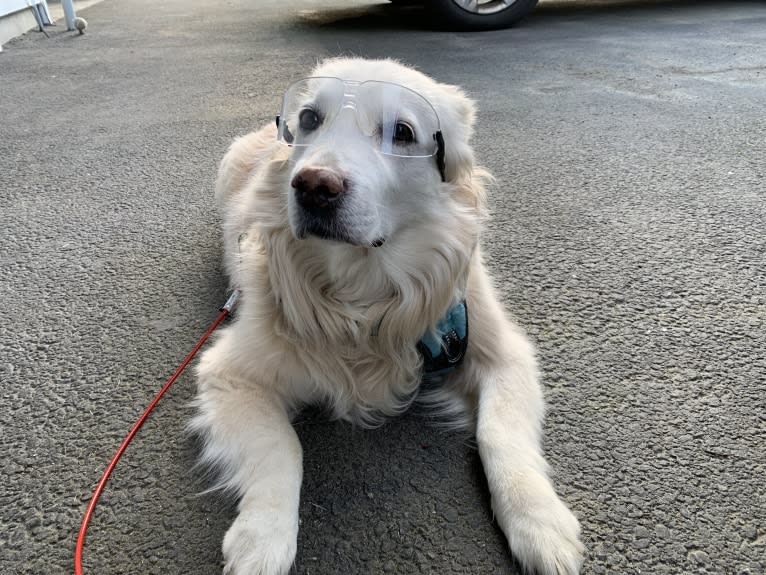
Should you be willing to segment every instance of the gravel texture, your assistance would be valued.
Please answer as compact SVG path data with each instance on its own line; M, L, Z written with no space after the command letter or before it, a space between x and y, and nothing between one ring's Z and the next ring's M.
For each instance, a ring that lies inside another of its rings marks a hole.
M561 494L581 519L588 552L585 574L692 573L761 574L766 572L766 166L766 5L762 2L545 2L515 29L478 34L423 30L419 11L347 0L309 1L109 0L80 12L90 23L84 36L50 28L50 39L34 32L6 44L0 58L0 456L0 574L70 574L75 536L87 499L106 462L141 410L212 319L223 298L218 219L211 202L214 170L230 139L272 119L287 81L304 76L318 58L340 54L397 57L444 81L461 84L481 106L475 144L482 161L497 177L485 247L505 302L538 344L549 405L545 447ZM440 429L421 411L408 414L372 431L358 430L310 410L296 423L306 452L297 573L308 575L400 573L456 574L517 573L493 518L472 438ZM209 483L195 464L196 444L184 434L194 382L186 374L161 404L120 463L95 516L84 555L87 574L219 574L221 538L234 512L232 502L218 495L199 495Z

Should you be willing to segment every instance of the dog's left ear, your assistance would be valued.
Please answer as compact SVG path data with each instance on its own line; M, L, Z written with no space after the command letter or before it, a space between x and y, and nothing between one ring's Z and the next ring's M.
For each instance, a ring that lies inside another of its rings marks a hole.
M463 203L481 211L485 205L485 187L492 179L491 175L484 169L476 165L474 154L470 141L473 134L476 111L476 105L460 88L450 85L441 85L437 104L444 143L444 180L452 189L452 195Z

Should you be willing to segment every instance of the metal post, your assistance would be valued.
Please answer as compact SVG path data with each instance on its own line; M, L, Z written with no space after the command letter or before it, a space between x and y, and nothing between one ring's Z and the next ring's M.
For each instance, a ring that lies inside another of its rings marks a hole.
M75 11L74 6L72 0L61 0L62 7L64 11L67 26L67 30L71 31L75 30L74 22L75 18Z
M46 26L51 25L53 23L47 4L46 0L40 0L37 2L38 10L40 11L43 21Z

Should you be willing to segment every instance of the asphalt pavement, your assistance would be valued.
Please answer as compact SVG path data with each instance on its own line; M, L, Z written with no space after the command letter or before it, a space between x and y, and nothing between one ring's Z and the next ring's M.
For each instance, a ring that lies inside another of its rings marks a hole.
M211 321L224 296L218 216L212 206L212 184L217 163L232 138L273 119L285 84L307 74L317 59L340 54L398 58L445 82L459 84L479 102L476 153L497 178L484 246L505 302L537 343L549 405L545 447L558 490L580 519L589 552L583 574L766 574L766 4L757 1L545 2L515 29L476 34L431 31L419 11L361 1L107 0L78 13L90 22L85 36L50 28L50 38L34 32L3 45L0 70L0 574L71 574L75 535L88 498L108 459L134 420ZM307 575L400 573L455 574L519 573L493 520L480 463L471 438L441 429L424 412L415 410L372 431L359 430L311 411L296 422L306 455L298 556L294 572ZM230 499L201 493L210 484L194 464L198 446L184 433L194 389L193 376L185 375L170 392L121 461L96 513L85 550L86 574L219 574L221 539L235 511Z

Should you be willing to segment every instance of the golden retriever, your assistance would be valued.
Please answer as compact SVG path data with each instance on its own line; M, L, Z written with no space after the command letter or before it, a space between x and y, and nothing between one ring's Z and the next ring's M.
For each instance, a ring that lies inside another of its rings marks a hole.
M325 403L337 417L370 426L407 408L417 394L425 370L424 337L436 338L436 356L451 346L442 331L457 332L442 320L463 301L470 327L463 358L459 343L446 363L456 360L454 370L436 373L435 401L473 428L491 493L494 514L515 556L527 570L547 575L579 573L583 552L578 521L554 491L540 446L544 404L532 344L507 316L497 298L479 247L489 174L476 164L470 142L475 114L475 104L457 87L445 85L395 61L339 58L321 62L310 77L288 87L278 122L234 141L220 165L215 195L223 215L225 265L233 287L241 288L242 298L236 317L201 358L198 368L197 414L191 426L204 437L203 461L221 470L220 486L239 497L238 515L223 539L224 571L232 575L279 575L288 573L295 560L303 452L290 418L305 404Z

